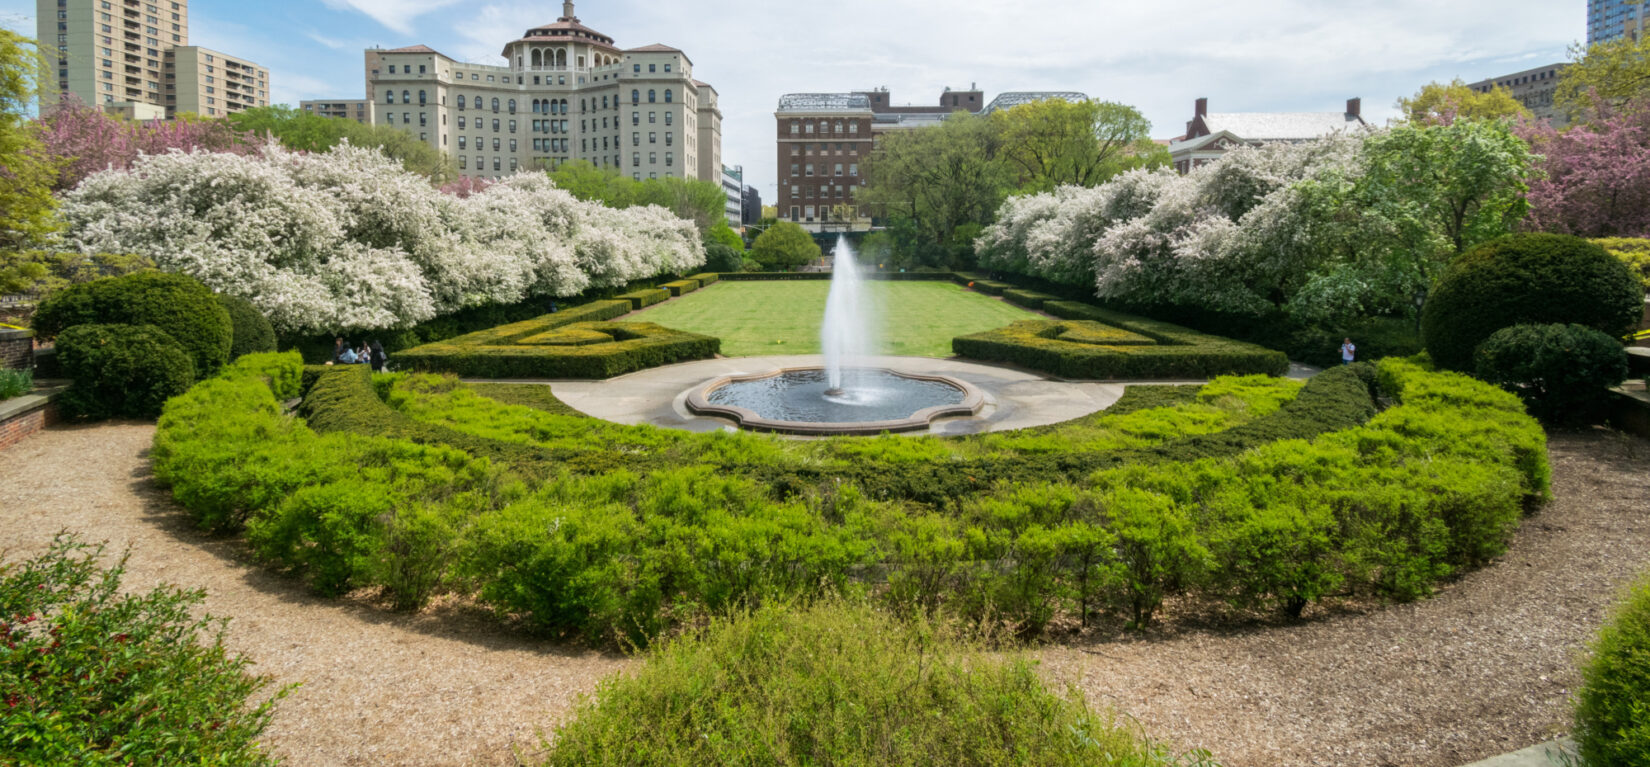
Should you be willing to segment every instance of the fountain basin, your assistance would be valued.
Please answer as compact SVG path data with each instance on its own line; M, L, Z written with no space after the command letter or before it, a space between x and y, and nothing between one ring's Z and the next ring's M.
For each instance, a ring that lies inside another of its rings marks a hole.
M927 429L938 418L978 415L986 401L984 392L967 382L949 377L908 373L882 368L857 368L852 370L853 388L841 391L833 390L823 367L801 367L754 375L722 376L690 391L684 404L692 413L731 419L743 429L802 435L871 435L887 432L903 432Z

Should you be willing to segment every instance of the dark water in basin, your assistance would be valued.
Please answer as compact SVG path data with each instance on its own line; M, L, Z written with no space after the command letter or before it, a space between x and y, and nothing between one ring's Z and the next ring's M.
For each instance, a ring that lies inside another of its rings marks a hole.
M706 398L712 403L747 408L765 419L813 423L858 423L905 419L924 408L961 403L965 396L963 391L946 383L912 380L877 370L845 370L844 393L827 395L828 385L824 369L789 372L760 380L731 383L718 388Z

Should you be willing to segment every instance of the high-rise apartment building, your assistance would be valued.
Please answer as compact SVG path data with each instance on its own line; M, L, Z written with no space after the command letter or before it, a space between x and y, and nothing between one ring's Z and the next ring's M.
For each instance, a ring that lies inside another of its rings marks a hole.
M799 93L782 95L776 112L778 155L778 218L797 223L812 232L869 230L873 224L870 211L857 203L858 190L866 184L861 168L880 134L938 124L954 112L981 114L1046 99L1087 100L1087 95L1076 92L1008 92L987 104L982 91L973 86L966 90L944 89L936 105L893 106L888 88L842 93Z
M503 48L504 66L458 62L426 46L367 50L364 57L369 121L398 127L455 158L460 173L474 177L500 177L524 168L551 168L577 159L639 179L672 177L721 182L721 116L714 87L693 78L693 63L684 51L660 44L621 50L611 37L584 25L574 13L574 3L563 2L563 15L552 23L532 28Z
M43 79L42 108L49 108L67 95L120 114L141 119L171 117L187 112L217 117L268 103L269 72L244 59L189 45L187 0L37 0L37 32L53 77Z
M370 124L369 107L369 102L362 99L354 100L305 100L300 102L300 110L325 117L354 120L359 123Z
M1530 110L1534 117L1560 127L1568 123L1566 117L1557 113L1555 106L1555 97L1559 78L1569 64L1561 62L1473 83L1468 86L1477 93L1488 93L1498 88L1506 89L1513 98Z
M1637 40L1645 28L1647 8L1642 0L1586 0L1588 16L1587 31L1589 45L1624 38Z

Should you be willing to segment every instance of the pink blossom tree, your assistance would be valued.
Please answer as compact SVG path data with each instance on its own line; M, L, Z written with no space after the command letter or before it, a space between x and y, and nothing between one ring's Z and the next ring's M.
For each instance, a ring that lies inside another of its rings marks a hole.
M72 189L88 176L107 169L130 169L140 155L163 154L171 150L225 152L246 155L262 143L250 134L236 131L222 121L198 119L143 122L124 121L71 97L66 98L38 121L37 132L47 154L61 162L58 179L53 188L58 191Z
M1516 130L1538 156L1539 176L1530 183L1528 198L1532 210L1525 226L1536 230L1590 237L1650 237L1650 105L1630 104L1621 109L1601 105L1588 120L1562 131L1538 121L1523 121Z

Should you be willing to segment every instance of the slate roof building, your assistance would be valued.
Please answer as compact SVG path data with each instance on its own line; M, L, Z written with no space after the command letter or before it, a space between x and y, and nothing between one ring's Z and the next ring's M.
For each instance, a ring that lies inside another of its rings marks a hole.
M1232 149L1247 145L1259 145L1269 143L1315 141L1338 132L1363 129L1368 126L1361 116L1361 98L1348 99L1345 112L1281 113L1209 113L1207 97L1196 99L1194 118L1188 122L1185 136L1168 144L1175 169L1183 175L1195 168L1215 161Z

